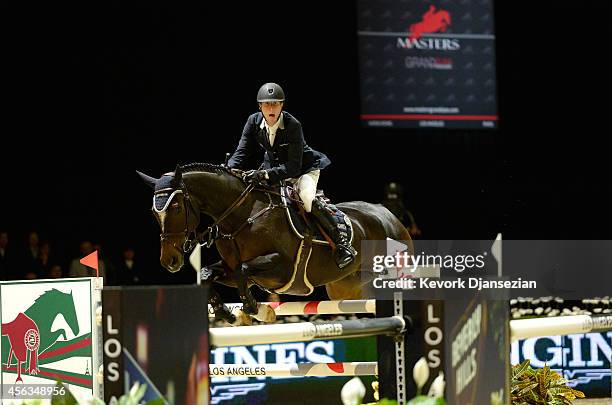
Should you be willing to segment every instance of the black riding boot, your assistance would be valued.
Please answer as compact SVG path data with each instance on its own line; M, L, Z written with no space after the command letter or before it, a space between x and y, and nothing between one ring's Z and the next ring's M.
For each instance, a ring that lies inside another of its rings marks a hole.
M344 234L339 231L337 224L331 212L324 207L324 204L317 199L314 199L312 206L312 213L327 233L329 234L336 246L334 256L337 266L341 269L353 262L356 255L356 252L350 244Z

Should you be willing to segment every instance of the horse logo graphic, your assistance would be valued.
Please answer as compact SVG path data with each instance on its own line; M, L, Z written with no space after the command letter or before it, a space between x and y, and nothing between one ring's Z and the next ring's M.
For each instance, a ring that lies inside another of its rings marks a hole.
M13 371L13 356L16 360L15 370L17 374L16 382L21 381L22 363L26 363L26 373L41 376L41 371L38 367L41 359L44 363L49 361L52 354L55 360L71 356L67 349L59 349L54 345L63 343L57 341L61 337L66 340L66 331L62 329L52 330L53 322L58 315L62 315L74 335L79 335L79 326L72 294L62 292L56 289L50 289L39 296L29 308L23 312L18 313L14 320L2 324L2 356L3 370ZM43 371L43 376L48 373Z
M18 375L16 381L23 381L21 377L21 364L27 361L28 366L27 369L28 374L33 375L38 374L39 370L37 366L38 360L38 350L40 343L40 335L38 327L32 319L23 313L19 313L13 321L2 325L3 336L7 336L9 341L9 351L7 363L7 367L10 367L13 354L17 361L17 371Z
M444 32L451 23L451 17L449 12L441 9L436 11L436 7L431 4L428 10L423 16L422 21L410 25L409 30L410 34L411 34L409 38L411 41L419 39L424 33Z

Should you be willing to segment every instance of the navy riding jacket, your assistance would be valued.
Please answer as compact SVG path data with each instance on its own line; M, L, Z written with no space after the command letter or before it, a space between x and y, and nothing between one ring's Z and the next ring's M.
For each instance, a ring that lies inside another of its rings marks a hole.
M237 148L227 163L229 167L245 170L253 168L253 162L258 159L262 150L264 154L263 169L267 170L270 182L274 183L289 178L296 178L311 171L327 167L331 162L326 155L311 148L305 142L300 122L290 114L282 111L284 129L279 127L276 133L273 146L270 145L266 128L260 128L264 116L261 112L252 114L247 121Z

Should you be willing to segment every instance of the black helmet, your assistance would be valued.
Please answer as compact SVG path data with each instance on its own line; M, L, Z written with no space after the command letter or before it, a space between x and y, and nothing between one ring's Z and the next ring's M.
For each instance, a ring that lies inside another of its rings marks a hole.
M257 96L257 102L263 102L278 101L283 102L285 99L284 91L278 84L274 83L267 83L260 87Z

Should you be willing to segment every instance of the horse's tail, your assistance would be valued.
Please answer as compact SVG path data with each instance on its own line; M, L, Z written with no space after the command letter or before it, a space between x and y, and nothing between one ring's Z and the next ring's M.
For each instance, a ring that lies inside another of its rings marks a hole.
M374 209L380 223L384 229L386 236L392 239L399 241L411 241L411 237L409 232L399 219L387 208L381 204L373 204Z
M411 236L409 232L402 222L388 209L381 204L377 205L379 209L379 215L383 215L385 220L381 221L385 229L386 233L388 237L397 241L405 242L408 246L410 254L414 252L414 248Z

